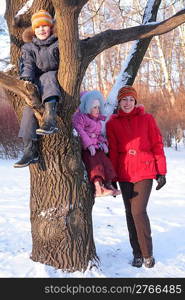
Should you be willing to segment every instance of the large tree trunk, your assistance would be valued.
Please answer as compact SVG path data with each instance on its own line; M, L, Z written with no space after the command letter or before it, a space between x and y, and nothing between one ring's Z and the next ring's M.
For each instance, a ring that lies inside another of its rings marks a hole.
M93 196L88 184L87 178L84 174L84 169L80 163L81 162L79 145L71 134L65 130L65 132L61 132L50 137L43 137L40 147L42 153L41 166L34 166L30 167L31 175L31 217L33 246L31 258L42 263L51 265L57 268L70 271L81 270L81 271L86 269L89 261L93 260L96 256L95 248L93 240L92 227L92 216Z
M167 32L185 22L185 9L168 20L149 27L147 25L137 26L129 29L115 30L109 30L96 35L88 40L80 41L78 35L78 18L80 11L88 0L44 0L35 0L32 7L25 13L14 20L14 17L25 2L24 0L7 0L6 17L11 38L11 62L16 67L9 73L17 78L17 68L22 41L21 36L25 26L29 25L30 16L33 12L43 7L53 13L54 5L56 16L59 41L60 61L58 79L63 91L63 95L58 114L58 120L59 131L56 135L42 137L40 141L40 163L30 166L30 206L32 239L33 243L31 257L35 261L50 265L56 268L72 272L77 270L85 271L90 262L98 259L93 239L92 218L92 209L94 202L93 190L87 178L87 174L81 160L80 144L78 138L73 135L71 124L71 117L79 103L80 86L86 70L90 62L101 52L115 45L136 39L147 38ZM24 93L24 89L19 94L22 85L20 81L20 87L13 88L8 93L10 100L20 120L24 98L28 103L29 97L20 98ZM6 84L6 78L0 74L0 83Z
M77 270L85 271L90 261L97 260L96 252L93 238L92 221L92 209L94 202L94 196L81 160L80 150L80 142L72 133L70 117L74 111L79 95L80 84L83 77L83 70L78 77L80 64L75 47L76 43L74 41L62 56L62 60L69 63L61 64L59 75L59 80L63 88L64 94L62 104L60 104L58 122L60 129L59 133L51 136L42 137L40 140L40 155L39 164L30 165L30 212L32 239L32 248L31 259L38 262L50 265L56 268L73 272ZM22 43L21 34L24 29L21 24L28 26L31 14L37 9L43 8L43 1L38 1L36 7L31 7L27 15L19 16L18 20L14 21L14 17L19 9L21 2L24 4L25 1L10 1L6 13L6 17L10 33L12 37L11 52L11 62L17 67L18 58L20 53L20 47ZM62 18L62 24L58 23L59 28L65 28L62 34L63 41L71 39L78 38L76 23L77 25L77 18L73 12L68 11L66 18ZM18 97L9 92L9 98L18 114L20 120L23 103ZM45 1L45 8L52 12L49 1ZM75 33L71 33L72 29L68 22L72 23ZM61 53L63 53L63 46L61 41ZM77 100L72 102L72 95ZM14 76L17 76L14 69ZM57 9L55 13L60 13ZM12 27L13 22L16 24Z

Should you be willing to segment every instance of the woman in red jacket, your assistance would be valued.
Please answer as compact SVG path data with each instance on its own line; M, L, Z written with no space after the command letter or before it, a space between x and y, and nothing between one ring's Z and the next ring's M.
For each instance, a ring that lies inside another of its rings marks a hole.
M118 112L110 117L106 124L106 132L109 145L109 155L117 174L117 180L120 186L125 207L127 224L129 235L130 243L133 250L133 257L132 266L141 267L144 261L144 266L149 268L154 266L155 262L153 255L153 251L150 224L146 209L150 194L152 189L153 179L156 179L158 183L156 189L160 189L166 182L165 176L166 172L166 158L164 152L164 148L160 131L152 115L145 112L143 106L136 106L137 100L137 94L135 89L131 86L125 86L120 89L118 93Z

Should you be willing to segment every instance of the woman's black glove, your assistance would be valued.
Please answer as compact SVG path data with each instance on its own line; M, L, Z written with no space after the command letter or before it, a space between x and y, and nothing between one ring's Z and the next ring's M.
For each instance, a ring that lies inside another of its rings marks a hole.
M158 184L156 188L156 190L158 190L162 188L166 183L166 179L165 175L162 175L158 174L157 176L156 174L156 179Z

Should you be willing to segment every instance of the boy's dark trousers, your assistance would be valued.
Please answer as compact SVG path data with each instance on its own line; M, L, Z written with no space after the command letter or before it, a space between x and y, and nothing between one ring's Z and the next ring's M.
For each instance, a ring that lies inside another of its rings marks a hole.
M133 250L133 255L137 257L141 256L145 258L152 256L152 250L153 252L150 224L146 209L152 188L153 180L151 179L147 179L135 183L127 182L119 182L119 183L123 198L126 212L126 218L129 235L130 243Z
M56 77L57 75L57 71L49 71L44 73L43 73L35 82L38 87L41 98L42 104L47 99L54 96L55 97L61 97L61 92L59 84ZM37 136L36 131L39 127L39 125L34 115L33 111L30 107L26 106L24 110L20 126L19 137L22 137L24 143L24 140L33 139L33 140L38 139L38 134Z
M22 138L23 140L24 152L22 158L14 164L14 167L17 168L25 167L31 164L31 163L35 163L38 162L39 158L38 151L38 137L36 133L36 129L38 128L38 123L34 115L34 113L30 106L26 106L23 111L23 114L20 126L20 128L18 136Z
M19 132L18 137L21 137L23 140L23 142L29 140L36 140L38 139L38 135L36 133L36 129L40 127L39 126L37 119L35 117L34 112L32 108L28 106L26 106L23 111L22 120L21 118L20 128Z

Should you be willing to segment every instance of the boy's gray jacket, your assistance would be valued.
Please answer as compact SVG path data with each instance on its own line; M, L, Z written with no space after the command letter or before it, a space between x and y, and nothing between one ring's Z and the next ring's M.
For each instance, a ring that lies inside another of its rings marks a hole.
M59 60L58 38L53 34L47 39L42 41L33 36L32 37L32 42L26 43L22 46L22 53L20 63L20 78L28 78L33 82L44 73L48 72L49 71L58 71L59 61Z

